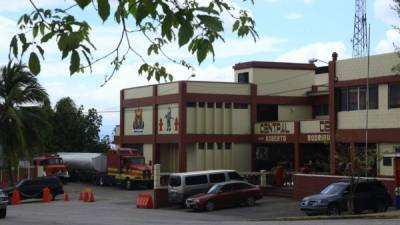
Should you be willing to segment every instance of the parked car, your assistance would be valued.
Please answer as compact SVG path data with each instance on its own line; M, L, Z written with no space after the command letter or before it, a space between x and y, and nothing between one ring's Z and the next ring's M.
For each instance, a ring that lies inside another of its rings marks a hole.
M38 198L42 198L42 192L44 188L48 187L53 198L55 200L56 196L64 193L63 186L63 185L58 177L38 177L36 178L24 179L19 182L15 187L11 187L3 190L5 191L10 200L13 191L17 190L19 191L21 200L27 199Z
M6 216L7 211L8 197L1 189L0 192L0 218L5 218Z
M211 186L217 183L233 180L244 180L236 171L232 170L209 170L207 171L202 171L181 173L177 173L171 174L169 178L168 193L169 202L172 203L184 204L187 197L197 194L206 192Z
M207 193L204 193L193 196L186 199L186 207L191 208L195 210L204 210L211 211L217 208L223 208L227 207L238 206L244 204L251 206L255 205L256 200L262 199L262 192L259 187L243 181L228 181L213 185L208 191Z
M363 180L352 183L349 181L333 183L329 185L318 194L303 198L300 204L300 208L308 215L323 214L325 213L329 215L338 215L345 211L349 211L349 205L353 203L353 213L361 213L365 210L372 210L375 212L382 212L387 211L388 206L392 205L392 201L384 185L380 182L376 180Z

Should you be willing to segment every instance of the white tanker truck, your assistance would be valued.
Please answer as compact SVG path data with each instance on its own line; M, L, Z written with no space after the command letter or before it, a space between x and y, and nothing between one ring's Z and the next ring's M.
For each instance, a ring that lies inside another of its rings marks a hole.
M108 150L107 154L99 153L57 153L63 160L70 174L72 180L88 181L100 185L113 185L118 184L127 189L131 189L135 186L141 185L145 185L148 187L152 187L153 182L151 170L149 166L145 164L145 160L142 153L134 149L123 148L115 150Z

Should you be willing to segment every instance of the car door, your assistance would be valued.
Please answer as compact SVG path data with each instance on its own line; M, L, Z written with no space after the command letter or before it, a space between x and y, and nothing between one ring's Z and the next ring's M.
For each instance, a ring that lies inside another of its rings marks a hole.
M214 201L217 206L217 207L222 208L228 207L233 205L234 201L234 184L230 183L228 183L223 186L220 191L215 197L215 199Z
M357 213L361 212L366 209L369 209L370 207L371 201L374 201L372 196L368 193L368 185L365 183L357 183L354 190L354 201L353 199L354 207L354 211Z

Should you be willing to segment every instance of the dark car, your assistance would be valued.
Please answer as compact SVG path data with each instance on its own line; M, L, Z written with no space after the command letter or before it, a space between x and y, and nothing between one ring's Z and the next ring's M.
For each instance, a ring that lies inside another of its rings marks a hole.
M376 180L364 180L351 183L350 181L339 182L331 184L321 191L319 194L305 197L300 204L300 208L308 215L323 214L334 215L338 215L342 212L349 211L350 205L353 204L353 213L360 213L366 210L372 210L375 212L385 212L390 204L391 205L392 201L384 185L380 182Z
M255 201L262 198L262 193L259 187L248 183L243 181L229 181L227 182L219 183L214 185L209 189L207 193L204 193L193 196L186 199L186 207L191 208L195 210L204 210L211 211L217 208L222 208L234 206L238 206L242 204L246 204L250 206L255 205Z
M7 209L8 197L1 189L0 192L0 218L4 218L6 217Z
M61 182L58 177L38 177L36 178L24 179L19 182L15 187L8 188L3 190L6 192L10 200L13 191L17 190L19 191L21 200L27 199L38 198L42 198L42 193L44 188L49 188L51 194L54 200L56 196L64 193L63 186Z

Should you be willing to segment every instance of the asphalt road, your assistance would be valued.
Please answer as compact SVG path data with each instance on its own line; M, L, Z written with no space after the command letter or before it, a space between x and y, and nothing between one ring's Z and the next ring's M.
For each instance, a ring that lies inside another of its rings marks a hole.
M42 203L36 200L26 202L16 206L9 206L7 218L0 221L0 225L19 225L23 224L36 225L126 225L138 224L142 225L147 224L155 225L166 224L176 225L185 224L191 225L192 224L264 224L268 225L277 224L315 225L324 224L328 225L335 224L358 224L362 225L389 224L400 224L400 220L351 220L303 221L292 222L284 221L256 221L262 219L270 219L278 217L302 215L297 206L298 202L284 198L266 197L254 207L243 207L220 210L208 213L204 212L195 212L178 208L156 209L137 209L135 205L137 193L146 190L139 190L129 191L121 190L115 187L92 187L95 193L95 203L85 203L78 200L78 196L79 192L88 186L77 183L69 184L64 187L70 196L70 201L64 202L61 195L52 203Z

